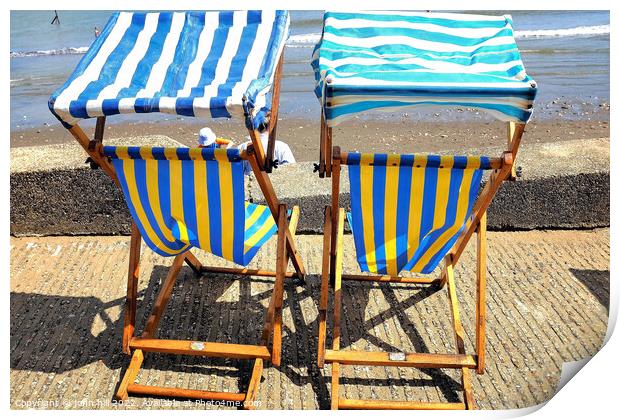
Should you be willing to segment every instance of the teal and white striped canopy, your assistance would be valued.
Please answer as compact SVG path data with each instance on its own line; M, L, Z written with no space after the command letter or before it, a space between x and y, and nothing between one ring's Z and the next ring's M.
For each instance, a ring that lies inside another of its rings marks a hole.
M527 75L514 38L511 16L494 16L446 13L386 12L337 13L327 11L324 16L324 25L322 38L315 48L312 61L316 82L315 92L321 103L328 126L334 126L361 113L371 110L393 111L405 107L433 106L450 107L470 107L485 111L502 121L526 122L530 118L537 87L535 81Z

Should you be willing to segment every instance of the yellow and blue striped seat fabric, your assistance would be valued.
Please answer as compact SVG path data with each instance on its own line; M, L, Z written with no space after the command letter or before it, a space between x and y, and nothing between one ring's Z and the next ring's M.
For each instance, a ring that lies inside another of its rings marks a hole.
M244 201L243 163L238 150L143 147L104 146L103 153L110 158L115 170L130 212L146 244L154 251L163 256L173 256L195 247L241 265L247 265L259 249L278 229L268 207Z
M397 275L403 270L426 274L430 273L450 250L470 215L480 187L483 169L491 169L489 158L480 156L398 155L349 153L347 159L350 185L351 212L346 215L354 237L358 263L362 271L380 274Z

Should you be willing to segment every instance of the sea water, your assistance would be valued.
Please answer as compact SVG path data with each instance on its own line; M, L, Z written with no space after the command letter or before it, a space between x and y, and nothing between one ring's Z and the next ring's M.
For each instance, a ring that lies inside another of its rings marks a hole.
M556 107L550 104L561 106L597 105L609 102L609 11L484 11L479 13L500 15L509 13L513 18L516 38L527 72L538 82L539 90L534 113L536 118L557 118ZM11 73L11 131L36 127L46 124L58 124L47 108L47 102L52 92L64 83L95 38L95 28L102 30L112 11L58 11L60 24L51 24L55 11L11 11L10 61ZM314 82L310 61L313 48L320 37L323 11L291 11L291 33L286 45L281 94L281 116L319 118L319 107L313 92ZM152 118L142 114L138 116L142 120ZM115 119L124 119L128 116L120 116Z

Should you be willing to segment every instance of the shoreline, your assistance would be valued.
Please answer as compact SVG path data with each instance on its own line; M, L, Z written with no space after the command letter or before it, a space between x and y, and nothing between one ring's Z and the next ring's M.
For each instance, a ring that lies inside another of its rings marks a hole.
M358 119L346 122L333 129L334 144L346 150L369 152L400 153L429 153L441 151L456 151L503 147L506 141L505 123L490 120L470 121L417 121L403 116L395 117L382 119ZM104 133L104 139L164 135L188 146L194 146L200 129L207 123L219 137L229 138L238 145L246 140L247 132L241 121L207 121L166 115L162 120L150 122L116 122L111 117ZM610 137L609 113L601 111L590 120L565 120L560 118L539 120L533 119L527 124L524 143L552 143L580 139ZM318 158L319 136L319 121L314 118L288 118L284 116L278 121L277 138L289 144L297 162L316 162ZM10 147L30 147L40 145L75 143L71 134L59 124L55 126L45 125L40 128L16 130L10 132ZM91 123L83 127L88 136L93 134Z

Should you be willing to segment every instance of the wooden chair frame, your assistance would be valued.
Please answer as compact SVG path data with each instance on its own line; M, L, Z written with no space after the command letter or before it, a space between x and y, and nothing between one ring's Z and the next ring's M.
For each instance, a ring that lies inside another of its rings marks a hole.
M485 369L486 321L486 211L502 182L511 178L517 153L524 130L525 124L508 123L508 148L500 158L491 159L493 171L473 206L471 215L456 242L444 259L444 266L438 279L377 275L346 274L342 272L344 217L344 209L339 207L340 176L341 165L346 164L348 155L335 146L331 155L332 195L331 205L325 208L324 236L320 300L319 307L318 364L321 369L327 363L332 365L331 387L332 391L331 409L474 409L475 405L469 369L474 369L479 374L483 374ZM340 350L342 298L342 280L399 283L433 284L440 287L447 286L457 354L398 353ZM346 399L339 397L340 365L392 366L422 368L449 368L460 369L462 376L463 402L454 403L364 400ZM460 316L454 278L454 268L474 231L477 233L477 257L476 334L474 354L466 354L464 345L465 335ZM333 317L333 340L331 349L326 349L326 331L329 285L332 284L334 294Z
M265 360L270 360L276 366L280 366L282 339L282 315L284 278L295 278L303 283L305 276L305 268L296 247L294 237L299 216L299 207L293 207L290 222L287 222L287 210L285 205L280 203L268 175L273 165L273 153L278 115L279 94L283 57L283 53L276 69L272 99L272 113L267 153L264 149L257 130L248 128L252 144L241 155L242 159L248 160L274 219L278 222L276 261L276 271L257 269L216 267L203 265L190 250L175 257L141 336L136 336L137 288L138 284L140 253L142 239L136 225L132 222L126 304L125 308L122 351L131 355L131 359L114 397L124 401L130 394L199 399L238 401L246 408L254 408ZM185 262L196 274L213 273L222 273L246 276L262 276L275 278L274 288L267 311L259 345L248 345L177 340L155 339L161 317L166 307L179 272ZM246 393L221 392L139 385L135 381L144 358L144 354L150 352L242 359L254 359L254 365ZM103 152L103 139L106 116L98 117L92 141L77 124L67 129L87 153L93 168L101 168L120 187L114 168ZM294 268L293 272L286 271L290 259Z

